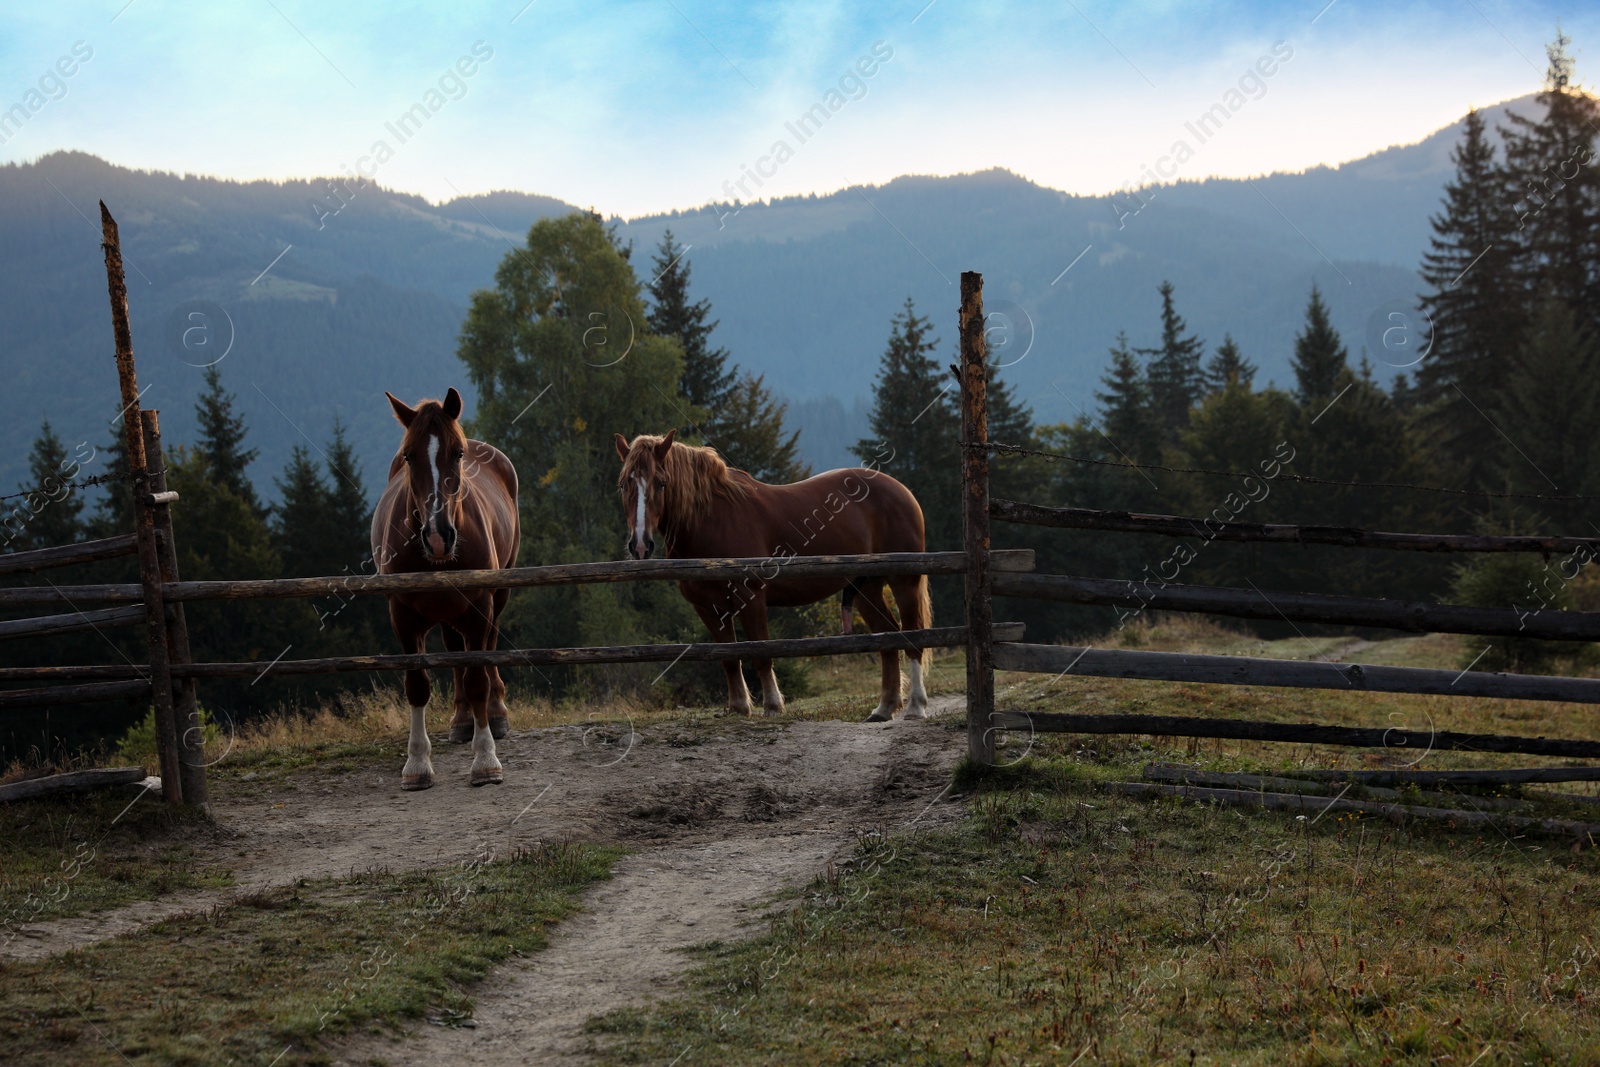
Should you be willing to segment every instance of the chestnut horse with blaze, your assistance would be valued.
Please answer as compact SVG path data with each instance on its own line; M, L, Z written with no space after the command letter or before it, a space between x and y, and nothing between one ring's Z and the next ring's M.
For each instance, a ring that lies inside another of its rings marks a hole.
M463 400L453 387L443 401L424 400L414 408L385 393L405 433L374 514L371 531L373 557L381 574L514 567L520 540L516 473L507 456L488 444L466 438L458 423ZM495 650L498 642L498 621L510 595L507 588L390 593L387 598L392 626L405 654L423 653L428 633L439 625L448 651ZM495 667L454 668L454 713L449 740L472 743L474 756L470 777L471 785L498 784L503 779L493 740L506 737L509 727L504 685ZM431 684L426 669L406 670L405 691L411 710L410 736L401 785L406 790L425 789L435 783L425 722Z
M659 534L667 558L778 557L925 551L924 517L917 501L906 487L881 471L862 468L836 469L793 484L771 486L727 465L714 449L676 443L674 430L664 436L640 435L630 443L619 433L614 440L624 466L618 483L629 525L628 551L635 559L649 558ZM748 641L768 638L767 607L808 605L842 591L841 624L849 634L854 600L869 631L918 630L932 625L927 576L875 576L784 579L780 576L724 581L683 581L678 587L719 643L735 640L735 618ZM883 650L880 703L866 721L886 721L902 708L898 649ZM927 703L923 674L927 651L907 644L911 688L904 718L925 718ZM725 661L729 711L751 713L751 698L738 661ZM756 660L766 714L781 713L784 703L769 659ZM902 617L897 623L883 594L887 583Z

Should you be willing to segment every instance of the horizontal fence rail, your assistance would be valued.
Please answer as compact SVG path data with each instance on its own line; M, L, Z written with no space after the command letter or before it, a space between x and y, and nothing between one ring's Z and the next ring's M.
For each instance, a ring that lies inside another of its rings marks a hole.
M1333 526L1220 522L1214 519L1100 510L1075 507L1050 507L1001 499L991 500L991 517L1003 522L1061 528L1151 534L1161 536L1239 542L1330 545L1346 547L1428 552L1534 552L1546 555L1571 553L1583 550L1600 557L1600 538L1392 533Z
M0 574L29 573L52 568L131 555L137 551L136 535L128 534L99 540L0 555Z
M152 695L152 684L147 680L124 680L4 691L0 693L0 710L30 707L43 707L72 703L148 698Z
M402 592L496 589L650 580L743 582L781 581L792 578L843 578L925 574L962 574L966 565L963 552L931 552L852 555L769 557L699 560L653 559L495 569L257 580L173 582L162 587L166 602L209 600L374 595ZM138 602L143 595L140 585L130 584L0 589L0 606L92 602ZM1031 570L1034 562L1033 550L999 550L991 553L991 568L1004 571Z
M1435 632L1575 641L1600 641L1600 613L1557 611L1527 611L1438 604L1426 602L1192 585L1171 585L1048 574L1002 574L993 578L994 595L1138 609L1203 613L1253 619L1386 628L1422 633Z
M958 646L966 642L967 632L964 626L832 637L716 643L712 642L469 652L428 653L413 655L359 656L260 663L200 663L174 667L174 676L200 678L251 676L267 673L291 675L484 666L511 667L670 662L709 662L739 659L804 657ZM1021 622L997 627L997 631L1014 639L1024 632Z
M98 610L73 612L32 618L0 621L0 639L70 633L112 627L139 624L146 620L142 604Z
M1429 751L1452 750L1494 753L1518 753L1581 758L1600 758L1600 741L1521 737L1505 735L1471 734L1420 729L1341 727L1310 723L1289 723L1135 714L1086 714L997 711L994 716L995 728L1018 731L1067 733L1197 737L1390 749L1416 753L1419 759Z
M1010 643L995 644L995 667L1004 670L1099 677L1353 691L1488 697L1600 704L1600 679L1511 674L1193 654Z

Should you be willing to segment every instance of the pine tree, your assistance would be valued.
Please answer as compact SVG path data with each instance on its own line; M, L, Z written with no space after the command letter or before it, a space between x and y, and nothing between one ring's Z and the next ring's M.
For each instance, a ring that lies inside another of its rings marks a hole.
M1240 386L1247 390L1251 389L1257 369L1256 365L1244 358L1232 336L1225 333L1224 340L1206 365L1203 378L1205 391L1209 393L1220 392L1231 386Z
M787 432L782 421L788 405L772 397L761 377L744 372L725 394L713 417L709 438L727 462L764 482L785 483L796 481L808 476L810 470L798 458L799 431Z
M329 489L320 469L312 460L309 450L298 444L293 447L290 460L277 484L281 501L275 508L275 533L285 575L291 577L323 576L329 573L325 568L330 530L329 518L332 509Z
M1433 450L1453 469L1453 482L1468 488L1485 488L1490 478L1487 452L1476 443L1502 402L1508 369L1513 361L1527 317L1515 272L1517 239L1505 177L1498 167L1480 115L1474 110L1467 115L1463 139L1453 152L1455 179L1446 186L1443 213L1432 218L1434 234L1423 260L1422 276L1434 291L1420 301L1432 322L1432 344L1416 374L1416 400L1426 406L1423 418ZM1397 320L1394 329L1409 329L1409 324Z
M1506 433L1516 445L1503 445L1498 451L1502 483L1540 494L1571 495L1592 493L1597 482L1595 462L1600 456L1593 427L1600 421L1600 381L1593 371L1600 362L1600 349L1591 333L1582 327L1577 312L1554 294L1536 310L1528 336L1510 377L1504 409ZM1582 503L1550 504L1545 507L1553 520L1570 529L1583 530L1586 526Z
M371 563L370 532L372 509L363 487L363 469L348 439L342 422L336 419L326 455L329 495L330 554L326 574L371 573L374 569Z
M1192 335L1187 335L1185 320L1175 311L1172 282L1164 281L1159 288L1162 301L1162 332L1160 345L1156 348L1136 349L1137 353L1149 358L1146 376L1148 385L1150 410L1163 444L1172 443L1187 424L1190 410L1200 397L1204 385L1201 364L1205 343Z
M104 467L100 473L108 479L103 486L104 492L88 525L92 537L103 538L134 532L133 492L125 441L122 431L122 420L118 419L114 427L113 437L107 445L98 450L97 458Z
M264 520L267 514L258 497L248 475L248 467L258 455L257 450L243 448L246 429L243 419L234 412L235 396L222 388L218 368L214 365L205 370L206 390L198 400L196 410L200 433L200 443L196 449L205 459L213 476L251 509L256 515Z
M1519 241L1519 268L1530 293L1559 295L1590 328L1600 326L1600 160L1596 156L1596 137L1600 132L1600 105L1593 96L1572 83L1573 61L1567 50L1571 38L1560 32L1547 49L1548 65L1545 88L1537 97L1546 114L1538 120L1511 114L1511 127L1504 129L1507 173L1519 198L1516 230Z
M875 438L861 440L851 449L866 465L885 471L911 489L924 510L929 548L954 546L960 526L959 473L959 416L951 397L954 392L939 361L932 356L940 342L931 336L931 321L917 315L910 297L894 320L874 388L873 407L868 421Z
M715 413L739 381L736 371L727 367L727 352L711 346L710 335L717 323L707 320L710 313L709 301L690 302L688 288L690 267L685 257L686 250L676 244L669 229L664 234L654 263L655 277L649 286L652 303L648 321L652 333L677 340L683 351L682 392L692 403Z
M14 505L3 526L8 548L19 551L75 543L84 533L81 517L83 502L79 493L65 486L76 466L64 444L45 419L29 455L27 480L19 489L30 494Z
M1159 445L1150 411L1150 391L1146 376L1128 345L1125 333L1119 332L1116 343L1110 351L1111 363L1102 380L1106 390L1095 395L1101 406L1101 427L1112 448L1127 461L1148 462L1159 458Z
M1324 404L1333 398L1343 386L1341 379L1348 372L1347 351L1336 330L1332 327L1326 306L1314 284L1307 310L1305 328L1296 337L1292 366L1296 380L1296 399L1303 406Z

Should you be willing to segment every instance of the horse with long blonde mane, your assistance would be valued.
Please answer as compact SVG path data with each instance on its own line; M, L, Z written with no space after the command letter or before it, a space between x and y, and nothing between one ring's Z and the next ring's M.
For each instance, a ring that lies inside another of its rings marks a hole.
M792 484L770 485L727 465L715 449L676 443L674 430L663 436L639 435L631 443L619 433L614 440L623 464L618 484L629 526L627 550L637 560L650 557L659 538L667 558L778 557L925 551L923 512L910 490L890 476L869 468L835 469ZM772 564L773 574L733 581L683 581L678 587L718 642L735 641L735 620L748 641L768 637L767 608L811 604L843 591L841 625L849 634L854 607L870 631L917 630L932 625L927 576L783 578L781 564ZM902 707L898 649L883 650L880 702L867 721L887 721ZM905 718L924 718L927 704L923 675L927 650L907 644L911 688ZM738 661L725 661L729 711L750 714L753 704ZM769 658L756 661L765 713L778 714L785 705ZM887 583L901 616L897 622L883 593Z

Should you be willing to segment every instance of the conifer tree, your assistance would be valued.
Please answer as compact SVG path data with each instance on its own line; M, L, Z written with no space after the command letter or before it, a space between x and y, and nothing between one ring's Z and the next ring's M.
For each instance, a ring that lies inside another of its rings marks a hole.
M1571 39L1561 32L1547 48L1548 65L1544 90L1537 97L1545 112L1539 119L1510 114L1510 126L1504 129L1507 173L1518 197L1516 226L1520 273L1529 293L1559 295L1590 328L1600 326L1600 160L1596 154L1596 138L1600 133L1600 102L1573 83L1573 61L1567 49Z
M243 419L234 412L235 395L223 390L217 365L212 365L205 370L206 389L197 402L196 411L201 435L197 452L204 457L213 477L247 505L258 517L265 519L266 513L249 478L247 466L259 455L256 449L243 447L246 429Z
M1499 448L1501 482L1529 492L1553 495L1591 494L1597 482L1595 463L1600 454L1594 429L1600 419L1600 381L1593 372L1600 363L1600 349L1591 333L1582 326L1578 313L1554 294L1536 309L1529 333L1509 380L1504 411L1507 435L1516 443ZM1551 503L1544 506L1551 518L1567 528L1583 529L1586 516L1580 503Z
M294 577L322 576L331 573L324 569L330 530L331 499L327 483L307 448L298 444L293 447L290 460L277 484L281 502L275 507L276 537L285 576Z
M1190 410L1200 396L1204 385L1201 363L1205 343L1187 332L1186 321L1175 311L1172 282L1164 281L1159 288L1162 301L1161 321L1163 326L1159 347L1135 350L1149 359L1146 372L1150 412L1163 444L1172 443L1187 424Z
M1207 393L1221 392L1231 386L1239 386L1247 390L1251 389L1257 369L1255 364L1245 359L1231 335L1225 333L1224 340L1206 365L1204 372L1204 386Z
M79 540L83 533L82 511L84 502L78 492L65 487L74 464L67 449L46 419L33 443L28 462L28 475L20 490L30 494L19 503L7 502L11 509L2 530L9 540L7 547L17 551L69 544Z
M760 376L742 373L726 393L713 415L710 440L730 465L746 471L760 481L778 483L794 482L808 476L810 470L798 458L799 431L786 431L782 420L788 405L772 397Z
M336 419L326 454L330 535L329 574L372 573L370 538L372 507L363 488L363 469L348 439L343 423Z
M1303 406L1324 404L1333 398L1343 386L1341 379L1348 372L1347 351L1336 330L1332 327L1326 306L1314 284L1307 309L1305 327L1296 337L1292 366L1296 381L1296 399Z
M939 361L932 356L940 342L931 336L932 322L918 315L909 296L901 312L893 319L890 337L881 361L869 422L874 438L859 441L852 449L864 464L885 471L910 488L923 507L929 548L953 546L960 526L958 412L951 398L954 392Z
M1112 447L1127 459L1136 462L1149 462L1159 457L1159 446L1150 412L1150 391L1145 374L1128 345L1126 334L1119 331L1116 343L1111 350L1111 363L1102 380L1106 390L1095 395L1101 406L1101 426Z
M1451 467L1456 483L1468 488L1485 488L1491 478L1488 450L1475 446L1489 419L1501 408L1508 369L1513 363L1526 319L1523 295L1515 278L1515 221L1504 173L1497 167L1481 116L1474 110L1467 114L1463 139L1453 152L1456 174L1445 190L1444 211L1432 219L1434 234L1423 260L1422 277L1434 290L1421 300L1432 324L1431 346L1416 372L1416 401L1426 406L1423 417L1432 449ZM1393 329L1409 329L1412 325L1398 320Z
M685 249L678 245L668 229L663 236L653 267L656 273L648 288L652 301L648 322L652 333L677 340L683 352L682 392L693 404L714 413L738 383L737 371L727 367L727 351L711 346L710 335L717 323L709 320L710 306L708 300L690 301L689 294L690 265L685 257Z
M97 459L101 467L100 474L108 479L103 485L104 492L88 525L92 537L101 538L134 532L133 492L121 418L113 426L113 435L108 444L98 450Z

